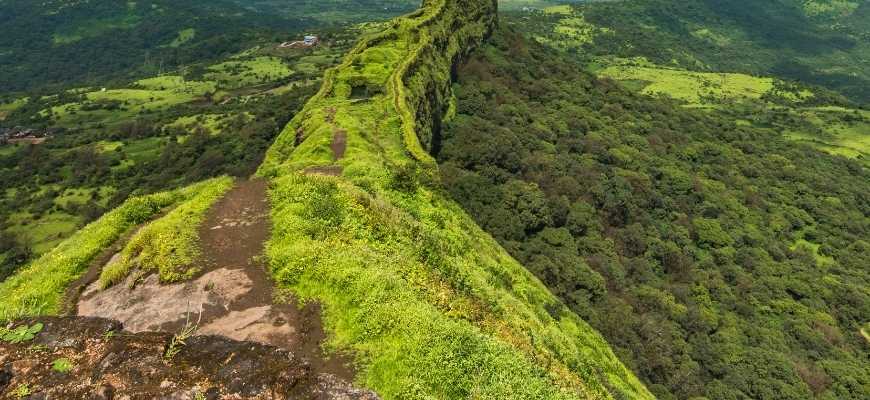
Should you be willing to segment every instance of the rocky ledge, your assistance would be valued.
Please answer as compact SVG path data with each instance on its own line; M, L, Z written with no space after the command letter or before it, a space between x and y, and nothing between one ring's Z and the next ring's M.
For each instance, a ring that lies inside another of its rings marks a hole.
M0 398L7 399L297 399L329 400L378 399L373 392L351 388L342 380L325 373L313 373L308 361L284 349L257 343L232 340L221 336L194 336L186 338L163 332L127 333L119 322L100 318L80 317L47 317L16 322L12 327L42 325L42 329L31 338L23 340L0 341Z

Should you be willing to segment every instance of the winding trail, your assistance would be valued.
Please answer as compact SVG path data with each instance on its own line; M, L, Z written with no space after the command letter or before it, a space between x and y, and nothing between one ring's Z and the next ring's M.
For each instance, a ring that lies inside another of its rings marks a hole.
M197 324L196 335L213 335L239 341L249 341L284 349L303 359L322 387L334 388L339 397L329 396L320 398L377 398L374 393L350 387L355 375L348 359L339 355L326 357L321 347L325 336L321 322L319 305L311 303L299 308L297 301L289 295L276 296L274 283L263 262L264 246L270 235L269 204L266 194L267 184L262 180L241 181L210 209L199 231L202 254L197 264L200 272L190 281L174 284L160 284L155 273L137 281L133 273L125 282L101 291L98 282L89 282L80 297L76 312L80 316L107 318L120 321L126 331L136 333L153 331L174 333L180 331L188 324Z

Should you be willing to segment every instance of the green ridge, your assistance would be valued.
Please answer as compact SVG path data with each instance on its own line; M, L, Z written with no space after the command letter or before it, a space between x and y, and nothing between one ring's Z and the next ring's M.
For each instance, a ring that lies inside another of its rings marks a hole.
M271 180L273 235L266 248L271 270L279 286L304 299L321 302L333 349L355 353L360 373L358 380L386 399L424 398L429 399L478 398L508 399L653 398L649 391L623 366L599 334L566 308L535 278L477 226L439 186L437 168L427 151L437 145L440 122L451 107L451 67L490 33L495 24L497 3L489 0L425 1L418 11L393 21L384 31L362 39L340 66L327 72L321 90L289 124L269 152L259 173ZM347 137L345 157L337 157L331 148L335 137Z

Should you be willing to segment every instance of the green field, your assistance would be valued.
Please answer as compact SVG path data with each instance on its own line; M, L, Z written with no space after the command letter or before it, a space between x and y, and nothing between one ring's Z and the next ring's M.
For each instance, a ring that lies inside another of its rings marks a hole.
M100 124L111 125L123 122L143 114L164 110L177 105L201 99L214 93L217 87L214 82L185 81L181 76L162 76L136 81L130 88L118 89L103 89L84 93L81 101L54 106L41 114L51 117L58 126L91 126Z
M234 123L242 125L251 121L254 117L249 113L243 113L239 114L201 114L194 116L189 116L181 117L174 121L164 126L164 132L168 129L183 131L189 134L200 128L204 129L208 134L218 134L224 131L230 123Z
M0 121L3 121L8 115L10 113L16 110L27 103L29 99L27 98L20 98L4 103L0 103Z
M31 246L34 253L40 255L50 250L65 238L80 228L81 219L62 212L54 212L35 219L28 213L17 213L12 215L8 220L12 225L6 231L19 237Z
M690 104L707 104L730 100L758 100L774 88L774 79L749 76L745 74L727 73L705 73L654 66L640 59L635 65L612 65L597 71L600 75L621 81L639 81L647 83L640 92L650 95L662 95L685 101Z
M262 56L246 60L236 60L226 61L209 67L210 72L205 75L206 79L217 81L219 88L234 89L242 87L267 83L283 79L293 74L293 71L279 58Z
M67 188L59 195L54 199L54 203L61 207L66 207L73 203L83 204L87 202L96 200L97 204L105 206L109 197L115 192L115 188L110 186L103 186L99 188Z
M136 163L142 163L146 161L156 159L160 154L168 139L161 137L152 137L148 138L132 141L123 145L121 149L127 156L131 160Z
M19 148L23 146L24 145L16 144L7 144L3 145L0 145L0 157L2 157L10 155L15 153Z
M196 34L196 30L193 28L189 28L179 31L178 36L167 46L174 48L180 47L182 45L189 42L194 38Z
M812 101L814 93L808 89L797 87L784 88L783 83L771 77L757 77L736 73L713 73L692 71L655 65L642 58L631 60L608 58L600 58L589 68L597 74L619 81L629 88L651 96L663 96L686 102L685 107L713 109L739 116L742 111L735 107L735 102L749 105L748 114L738 118L745 124L753 124L748 119L757 119L763 115L758 113L759 108L772 115L788 115L791 121L786 124L778 123L772 128L791 139L803 142L826 152L852 158L870 159L870 111L852 109L840 106L801 106L801 102ZM778 104L769 103L768 95L783 100Z

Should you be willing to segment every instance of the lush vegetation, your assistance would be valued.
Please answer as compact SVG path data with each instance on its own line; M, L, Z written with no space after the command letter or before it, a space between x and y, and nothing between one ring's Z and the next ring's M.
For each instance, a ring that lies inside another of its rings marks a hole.
M531 399L562 398L652 398L648 391L617 359L600 335L553 297L543 285L485 234L439 189L435 165L424 149L437 148L438 124L451 111L449 78L453 60L486 37L494 22L494 2L483 0L462 2L429 1L414 15L394 21L386 30L363 38L338 68L329 72L319 94L294 118L270 150L260 172L272 181L273 232L267 248L271 269L278 285L304 299L320 302L333 349L350 350L356 357L362 383L386 399L423 398L455 399L468 398ZM342 158L330 148L337 135L347 135L347 148Z
M802 30L793 38L806 41L806 35L856 41L856 45L845 49L816 43L817 51L798 58L809 66L805 73L793 73L770 67L770 63L792 54L792 39L770 44L766 35L746 33L756 27L742 27L758 15L735 15L728 10L735 7L728 2L712 4L669 3L665 9L662 2L634 2L622 7L599 3L576 6L547 7L540 11L513 13L509 20L538 41L569 55L593 73L618 80L627 87L649 95L670 97L685 102L686 107L701 108L723 114L742 123L782 134L825 151L870 163L870 113L859 105L864 101L862 55L868 51L861 38L868 36L867 13L854 2L805 2L798 8L794 2L784 1L764 6L765 12L777 14L776 22L757 29ZM819 79L824 74L842 76L836 80ZM838 12L818 12L826 7L834 7ZM640 25L629 21L644 21Z
M291 1L283 0L232 0L236 3L244 7L266 13L272 13L291 17L302 16L314 19L321 23L334 24L359 23L383 20L413 11L420 5L420 0L295 0Z
M121 252L118 259L104 267L99 278L101 287L105 288L121 282L135 269L138 274L146 274L156 269L161 282L174 282L192 277L198 270L192 265L201 254L198 232L207 211L232 187L233 179L226 177L214 179L198 186L198 192L177 206L165 216L150 223L137 232L127 243Z
M310 95L315 93L323 70L336 63L359 33L356 29L324 31L320 45L310 49L279 48L279 42L266 42L223 60L193 64L169 74L137 80L105 89L86 88L65 90L49 96L20 97L5 104L5 119L0 122L0 128L16 126L50 132L53 137L40 145L0 144L0 281L28 261L48 251L77 230L132 195L140 195L173 188L219 175L248 176L256 169L277 134Z
M457 115L445 129L439 156L444 185L478 223L542 281L569 307L602 333L625 364L638 374L659 398L760 399L863 399L870 396L870 374L865 366L869 348L861 332L870 314L870 242L870 174L861 164L785 140L777 131L755 127L722 114L684 107L682 102L639 95L610 80L579 71L574 61L544 49L516 32L502 32L458 70Z
M217 179L197 184L180 189L128 199L120 206L78 231L71 237L0 284L0 321L4 322L22 316L57 314L60 310L65 292L68 285L83 275L94 258L130 229L148 220L161 211L182 201L193 198L202 191L212 187L225 185L227 180Z
M188 0L154 0L130 2L98 0L92 1L53 0L41 2L25 0L8 0L3 2L3 12L0 16L3 33L0 37L0 93L45 90L45 94L75 85L106 85L110 82L124 82L133 77L153 76L186 65L227 57L265 40L276 41L293 39L286 34L316 27L316 21L301 19L296 15L282 16L244 7L229 0L202 1Z
M854 0L816 1L794 0L754 1L734 0L691 0L687 1L651 0L647 1L587 2L575 7L581 15L572 15L566 20L564 15L553 13L543 16L551 22L531 24L524 28L544 38L552 39L556 33L569 51L588 61L600 56L644 57L656 64L704 72L711 71L735 72L778 77L826 87L844 94L858 103L870 103L870 95L866 89L870 84L870 3Z

